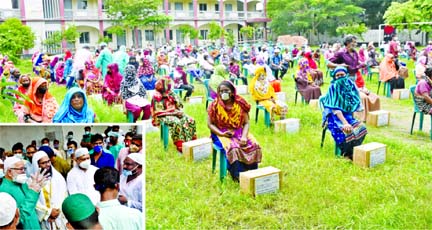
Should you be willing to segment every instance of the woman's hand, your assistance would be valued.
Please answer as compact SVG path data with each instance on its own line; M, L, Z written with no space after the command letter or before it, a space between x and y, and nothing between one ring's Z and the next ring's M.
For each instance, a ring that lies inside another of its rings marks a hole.
M246 137L242 137L240 140L240 146L242 146L242 147L247 145L247 138Z
M353 128L352 127L351 125L347 123L348 124L344 124L342 128L343 132L349 134L351 133Z
M231 138L233 135L234 134L230 131L226 131L222 133L222 136L229 138Z

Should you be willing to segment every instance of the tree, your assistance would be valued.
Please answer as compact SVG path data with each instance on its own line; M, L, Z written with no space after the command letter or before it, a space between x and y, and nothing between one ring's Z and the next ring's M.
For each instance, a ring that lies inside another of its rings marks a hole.
M246 41L252 38L253 38L253 33L254 35L255 28L250 26L245 26L240 29L240 32L242 36Z
M69 25L66 30L61 31L57 31L53 33L50 37L46 38L43 42L43 44L52 47L52 48L57 49L61 47L61 43L64 39L67 43L75 44L76 40L80 35L81 34L77 31L77 27L74 25Z
M172 18L169 16L164 15L155 13L156 14L151 15L144 19L142 23L143 23L144 26L151 26L153 29L154 34L156 34L164 28L168 27L170 22L172 21ZM156 39L154 39L155 45L156 48Z
M311 40L311 36L326 32L335 36L337 27L355 25L359 23L362 19L356 15L358 15L363 12L362 8L352 4L348 1L344 0L269 0L267 8L268 15L272 18L272 22L270 24L272 31L277 35L293 33L298 34L309 34L309 40Z
M210 22L209 25L209 29L208 38L213 42L214 42L218 39L219 39L223 36L224 32L223 28L217 23L215 22Z
M414 24L410 24L411 23L424 21L423 16L420 10L416 8L415 2L410 1L403 3L393 2L387 10L384 15L385 23L393 26L398 29L407 29L410 31L414 29L420 28L421 26ZM409 33L410 38L411 40L411 33ZM403 24L407 22L408 24Z
M228 47L230 47L234 46L235 42L234 35L233 33L228 33L228 32L224 30L224 37L226 40L226 44L227 42Z
M183 39L187 37L190 39L197 39L199 37L199 33L197 29L190 25L181 25L180 27L179 25L179 30L183 36Z
M408 0L354 0L354 4L365 9L365 11L363 15L362 13L363 18L363 22L364 22L366 26L372 29L378 29L379 25L384 23L383 15L392 2L405 2Z
M0 52L4 54L8 54L9 56L13 56L20 55L24 49L29 49L34 47L34 42L36 38L30 27L23 25L19 19L15 18L9 18L3 22L0 26Z
M360 24L356 24L344 26L341 26L336 29L336 32L340 35L351 34L356 35L362 38L363 40L362 34L366 32L368 29L363 22Z

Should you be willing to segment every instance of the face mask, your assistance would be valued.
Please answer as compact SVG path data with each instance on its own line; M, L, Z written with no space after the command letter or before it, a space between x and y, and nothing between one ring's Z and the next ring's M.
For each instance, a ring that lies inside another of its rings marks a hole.
M20 159L23 159L23 157L21 153L17 154L14 155L14 156Z
M122 171L122 175L127 176L125 177L130 176L134 174L133 171L139 166L137 165L134 169L130 170L123 169Z
M97 153L101 152L102 150L102 146L97 145L93 147L94 152Z
M14 176L13 177L13 181L17 183L22 184L26 183L26 182L28 179L25 173L21 174L18 174Z
M80 167L84 169L88 169L91 164L91 161L90 160L86 160L82 162L79 164Z
M129 151L132 153L137 153L139 151L139 147L133 144L132 143L129 147Z
M74 153L74 150L71 148L70 147L67 151L68 158L69 157Z
M229 93L222 93L221 95L221 99L224 100L228 100L230 97Z
M90 134L90 131L85 131L85 134L88 135Z
M37 92L41 94L45 94L47 90L47 88L39 88L38 87Z
M53 144L54 148L57 148L55 149L59 148L59 144L54 144L54 146Z
M69 140L73 139L73 136L72 135L68 135L67 138Z
M24 83L26 84L22 84L22 85L24 88L28 88L30 85L30 83Z
M3 169L0 169L0 179L4 177L5 176L4 171Z

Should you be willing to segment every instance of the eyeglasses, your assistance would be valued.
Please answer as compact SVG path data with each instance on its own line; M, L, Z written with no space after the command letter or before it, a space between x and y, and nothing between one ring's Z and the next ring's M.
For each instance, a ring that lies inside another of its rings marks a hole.
M21 167L23 168L10 168L10 169L18 171L24 171L28 168L24 167Z

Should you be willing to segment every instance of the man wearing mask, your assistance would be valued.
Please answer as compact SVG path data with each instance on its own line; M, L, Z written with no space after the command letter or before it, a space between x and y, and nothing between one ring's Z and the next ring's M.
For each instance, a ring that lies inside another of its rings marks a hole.
M91 155L91 164L99 168L106 167L114 167L115 162L114 158L111 154L106 152L103 148L103 144L104 144L102 135L97 133L98 134L93 135L91 139L91 144L93 152Z
M123 168L123 163L126 157L130 154L134 153L138 153L142 154L142 136L141 134L137 134L133 136L130 144L129 147L126 147L121 149L118 157L116 163L116 167L120 172Z
M68 174L67 177L67 188L70 194L70 195L80 193L87 195L95 206L100 200L100 196L99 192L97 192L93 186L94 184L94 174L98 168L92 165L91 164L89 152L86 148L80 148L75 151L75 160L76 164Z
M111 167L105 167L97 170L94 176L95 185L95 189L99 191L101 195L101 201L96 205L99 209L99 219L100 223L104 229L119 229L138 230L143 228L143 222L142 224L143 217L142 213L136 209L130 208L120 204L118 200L119 190L119 172L115 169Z
M51 147L47 146L41 146L39 149L39 151L44 151L48 156L53 167L66 179L66 177L68 173L71 169L71 167L67 161L57 156L53 149Z
M47 178L37 173L33 174L31 180L25 175L25 164L23 160L14 156L12 157L8 157L4 162L4 168L5 176L2 183L0 185L0 192L6 192L14 198L20 211L20 216L17 228L22 229L41 229L36 211L36 207L41 189Z
M33 172L39 172L44 175L49 179L44 184L42 188L42 192L40 193L39 198L36 209L39 220L41 220L41 227L44 229L66 229L67 220L61 212L61 207L62 203L67 196L67 189L65 180L59 172L53 167L52 168L51 162L46 152L42 151L37 151L34 155L32 159Z
M70 158L70 166L73 167L74 165L75 156L75 152L78 146L76 142L72 140L67 142L67 155L69 160Z
M91 143L91 138L93 134L91 132L91 128L90 126L86 126L84 129L84 134L80 144L82 148L83 147L84 147L88 148L89 152L92 148Z
M144 179L142 175L142 171L143 155L139 153L130 153L126 158L123 163L123 167L122 174L120 177L120 194L118 199L120 203L132 208L136 208L142 212L142 183Z
M57 155L64 159L66 159L66 156L67 158L65 151L64 153L63 149L60 148L60 141L56 139L53 142L53 151L55 151Z

